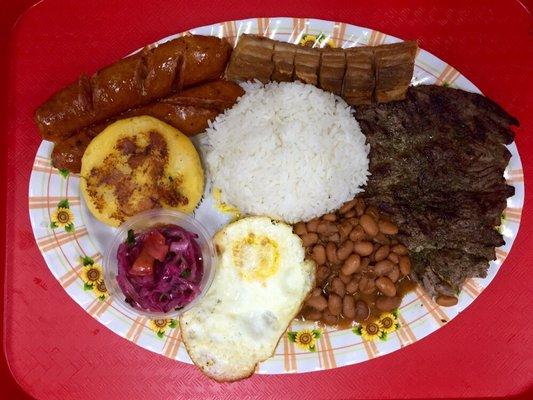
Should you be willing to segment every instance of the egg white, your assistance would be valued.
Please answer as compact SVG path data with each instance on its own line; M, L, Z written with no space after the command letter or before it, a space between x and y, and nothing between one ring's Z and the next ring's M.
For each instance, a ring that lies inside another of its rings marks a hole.
M230 224L216 234L214 239L218 254L218 263L213 283L204 298L192 309L186 312L180 319L183 341L193 362L207 375L219 381L230 381L247 377L253 373L258 362L265 360L273 354L280 337L299 310L302 303L313 286L315 278L315 266L313 262L304 260L305 254L300 238L292 232L292 228L284 223L274 221L266 217L249 217Z

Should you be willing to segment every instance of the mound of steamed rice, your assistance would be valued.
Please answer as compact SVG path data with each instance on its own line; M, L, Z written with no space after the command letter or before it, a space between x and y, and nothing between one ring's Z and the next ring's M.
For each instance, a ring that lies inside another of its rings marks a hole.
M264 86L256 84L245 84L245 93L235 106L218 117L207 130L203 141L207 167L213 187L221 189L221 200L236 207L244 214L265 215L291 223L308 220L336 209L362 191L361 187L366 183L368 172L368 155L369 149L358 123L353 116L350 108L341 98L310 85L295 83L271 83Z

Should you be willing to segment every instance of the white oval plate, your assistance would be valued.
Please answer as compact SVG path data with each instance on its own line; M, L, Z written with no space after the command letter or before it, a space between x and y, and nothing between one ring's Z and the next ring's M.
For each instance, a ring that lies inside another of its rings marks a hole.
M50 270L69 295L87 312L117 334L149 350L180 361L192 363L180 341L179 327L171 320L158 327L145 317L141 317L108 298L102 300L84 284L82 257L90 256L96 264L101 262L101 255L114 230L95 220L88 211L80 195L78 175L63 176L58 170L52 167L50 158L53 144L44 140L38 150L33 167L29 187L29 213L36 241ZM513 155L504 175L516 190L515 195L508 199L501 230L507 243L496 250L498 258L491 263L486 279L468 279L460 295L458 304L450 308L440 308L420 288L405 297L399 311L400 328L396 332L389 334L387 340L366 341L348 329L323 329L313 351L299 348L287 333L283 335L273 356L259 365L257 372L270 374L303 372L328 369L361 362L395 351L422 338L440 328L466 308L492 281L511 248L519 227L524 195L522 166L516 145L507 146ZM337 47L347 47L397 42L401 40L370 29L337 22L310 19L288 18L258 18L238 21L231 21L198 28L160 40L164 42L184 34L199 34L226 37L233 45L241 33L255 33L298 44L304 35L315 35ZM472 83L452 67L423 49L417 56L412 84L444 84L474 92L481 93ZM210 188L207 186L203 201L194 215L213 233L229 221L229 217L220 213L214 206ZM69 233L62 227L51 228L51 219L59 204L65 205L65 199L74 216L73 230ZM307 326L296 321L287 329L293 333Z

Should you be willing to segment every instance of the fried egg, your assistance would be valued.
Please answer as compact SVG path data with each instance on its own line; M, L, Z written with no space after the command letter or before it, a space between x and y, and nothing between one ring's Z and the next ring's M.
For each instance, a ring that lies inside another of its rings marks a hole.
M209 290L196 306L182 315L180 322L183 341L193 362L208 376L219 381L232 381L251 376L259 362L271 357L281 336L297 313L315 281L315 263L304 259L305 253L300 238L292 232L292 228L285 223L274 221L266 217L248 217L230 224L216 234L214 240L218 255L217 268L213 282Z

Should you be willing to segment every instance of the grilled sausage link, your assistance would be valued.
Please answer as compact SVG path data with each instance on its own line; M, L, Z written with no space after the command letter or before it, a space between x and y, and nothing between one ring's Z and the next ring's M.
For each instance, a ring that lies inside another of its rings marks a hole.
M214 81L206 84L194 87L182 92L150 104L129 110L105 121L105 122L84 128L69 138L55 144L51 157L53 166L60 169L65 169L77 174L81 168L81 160L85 150L93 138L110 124L119 119L143 115L149 115L159 119L176 128L188 136L192 136L206 130L209 121L213 119L227 108L231 107L244 92L240 86L232 82L226 81Z
M149 103L188 87L217 79L223 74L232 49L226 40L215 37L194 35L181 37L152 48L147 47L139 52L100 70L90 77L82 75L77 81L56 93L36 110L34 119L44 139L58 142L67 138L77 131L90 125L98 123L134 107Z

